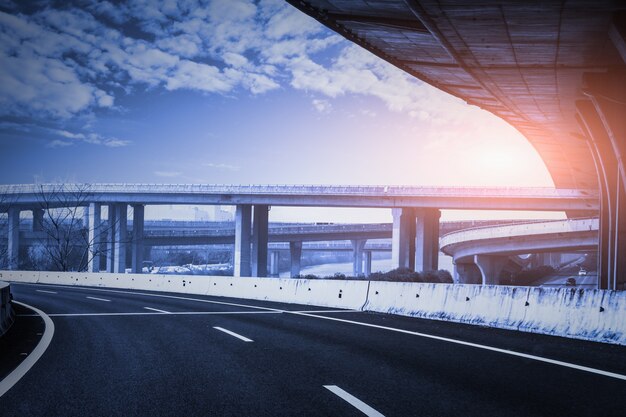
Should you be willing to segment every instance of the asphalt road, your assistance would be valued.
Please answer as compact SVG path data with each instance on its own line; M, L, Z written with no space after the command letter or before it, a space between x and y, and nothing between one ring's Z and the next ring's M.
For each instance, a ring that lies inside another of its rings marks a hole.
M11 284L15 299L45 311L54 321L55 333L49 348L27 374L0 398L0 416L308 416L599 416L626 416L626 380L486 348L491 347L626 375L626 348L617 346L457 324L384 315L216 297L164 294L39 285ZM41 324L23 310L15 323L18 329L41 330ZM0 362L13 362L20 349L4 349ZM434 339L424 335L432 335L457 341Z

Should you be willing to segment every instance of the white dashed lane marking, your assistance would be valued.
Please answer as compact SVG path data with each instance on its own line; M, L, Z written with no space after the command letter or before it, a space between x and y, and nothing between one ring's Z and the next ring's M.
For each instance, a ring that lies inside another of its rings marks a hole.
M223 328L219 327L212 327L215 329L223 332L239 339L245 342L253 342L253 340Z
M87 296L86 298L94 300L106 302L110 302L112 300L101 298Z
M171 312L159 309L148 307L144 307L144 309L145 309L161 313L167 314L171 314Z
M359 399L355 397L339 387L335 385L324 385L324 387L347 402L351 405L356 408L364 414L369 417L384 417L384 415L379 412L368 405Z

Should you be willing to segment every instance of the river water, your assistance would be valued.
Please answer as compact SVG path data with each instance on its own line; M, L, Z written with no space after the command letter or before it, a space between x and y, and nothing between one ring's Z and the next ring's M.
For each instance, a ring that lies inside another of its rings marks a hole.
M301 275L311 274L320 277L332 276L336 273L340 273L349 276L353 273L353 268L352 261L347 263L333 263L309 266L301 269ZM391 261L391 257L387 259L380 259L372 260L372 272L385 272L393 269ZM448 270L452 275L453 271L453 267L452 258L440 252L439 257L439 269L443 269ZM280 273L280 277L289 277L290 273L287 271Z

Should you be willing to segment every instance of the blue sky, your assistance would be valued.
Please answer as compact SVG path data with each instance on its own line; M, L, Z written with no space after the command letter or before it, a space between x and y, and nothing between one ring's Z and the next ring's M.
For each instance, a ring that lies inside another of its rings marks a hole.
M62 181L91 182L204 183L487 185L553 186L547 170L528 142L517 132L498 118L437 90L409 76L335 34L282 1L215 0L102 2L89 0L48 2L0 0L0 183L22 183Z

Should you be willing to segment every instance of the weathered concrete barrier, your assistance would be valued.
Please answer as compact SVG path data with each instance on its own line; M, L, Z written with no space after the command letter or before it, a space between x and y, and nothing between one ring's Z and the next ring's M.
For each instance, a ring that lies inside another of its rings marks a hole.
M450 321L582 339L626 345L626 291L590 290L571 288L552 288L438 284L379 282L371 281L368 301L364 304L363 310L415 317Z
M97 273L1 271L0 278L8 281L87 286L199 294L351 309L402 315L421 318L443 320L603 342L626 345L626 291L588 290L584 289L408 283L369 281L285 279L273 278L245 278L144 274L121 274Z
M149 274L121 274L99 273L57 272L1 271L0 278L10 281L19 282L90 286L112 288L175 292L261 300L348 309L361 309L367 297L368 281L354 281L265 278L238 278L218 276L169 275Z
M14 320L14 314L11 303L10 292L10 284L5 282L0 282L0 337L6 333L11 326Z

